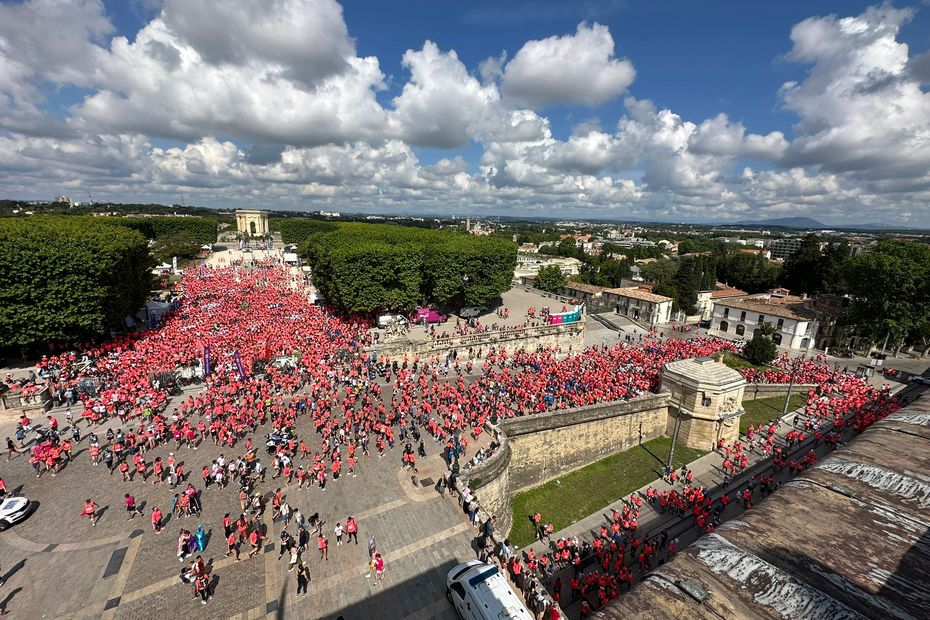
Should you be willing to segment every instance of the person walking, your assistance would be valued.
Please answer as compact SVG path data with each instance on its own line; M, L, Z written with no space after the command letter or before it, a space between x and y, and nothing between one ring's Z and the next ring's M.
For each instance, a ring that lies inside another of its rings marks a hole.
M93 500L88 497L85 501L81 514L82 517L87 517L91 520L92 527L95 527L97 523L96 518L97 506Z
M307 595L307 588L311 578L309 568L306 562L300 562L297 571L296 580L297 578L297 596L303 595Z

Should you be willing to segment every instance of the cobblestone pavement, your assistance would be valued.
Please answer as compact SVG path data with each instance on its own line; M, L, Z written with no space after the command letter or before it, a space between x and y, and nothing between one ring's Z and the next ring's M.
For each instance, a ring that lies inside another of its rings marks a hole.
M312 577L308 595L296 599L296 573L288 573L286 559L278 560L277 543L282 524L270 522L270 506L265 516L270 542L259 556L235 562L226 556L221 521L224 513L239 514L237 489L208 489L202 492L202 518L168 519L164 533L154 534L148 517L155 505L170 513L174 489L137 480L126 482L91 463L84 440L75 448L75 460L54 477L46 473L38 480L24 455L0 466L0 472L8 487L39 503L31 517L0 534L0 568L8 579L0 591L0 606L17 618L244 618L275 617L283 609L285 618L455 618L444 597L446 572L458 563L476 557L471 545L475 533L455 504L439 497L430 484L443 469L437 444L427 442L428 460L420 459L420 486L415 489L407 472L400 472L400 446L380 458L360 459L357 477L345 476L325 487L300 490L270 478L259 490L269 493L281 486L290 504L306 515L320 512L330 544L329 561L321 561L313 543L305 555ZM210 535L203 557L213 568L215 595L205 607L193 598L191 589L179 580L181 565L176 556L178 529L194 530L201 522ZM242 447L221 450L210 443L193 450L174 451L197 488L203 489L200 469L223 451L228 458L236 456ZM372 534L387 563L382 584L367 576L367 538ZM336 545L333 526L351 514L359 520L359 544ZM83 501L91 496L102 509L96 528L79 516ZM128 520L121 501L130 491L144 507L146 517ZM162 446L146 455L166 457L174 446ZM12 435L13 422L2 422L0 433ZM309 436L308 420L298 421L299 431ZM97 433L104 441L105 425Z

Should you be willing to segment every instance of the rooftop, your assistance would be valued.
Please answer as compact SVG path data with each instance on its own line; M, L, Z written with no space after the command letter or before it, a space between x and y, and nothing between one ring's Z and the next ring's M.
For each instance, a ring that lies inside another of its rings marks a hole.
M732 288L728 288L724 289L716 289L712 291L710 295L711 299L720 299L730 297L739 297L746 296L747 293L738 289Z
M673 302L671 298L649 292L637 287L622 287L620 288L605 289L605 293L623 297L633 298L654 303Z
M930 567L930 481L921 473L930 469L930 395L926 395L880 422L783 487L769 499L686 548L596 615L598 619L659 618L717 619L722 618L804 618L824 620L839 618L925 618L930 607L930 591L924 587ZM707 594L700 603L681 588L681 584L698 586Z
M737 371L709 357L683 359L666 363L663 368L663 374L672 373L705 384L724 386L744 381L742 375Z
M599 294L610 289L605 287L579 282L570 282L566 285L566 289L579 291L594 294Z
M759 313L769 316L775 316L800 321L808 321L812 317L806 316L808 313L805 308L798 307L790 308L783 302L772 302L768 300L757 298L743 298L741 299L730 299L714 300L716 305ZM797 311L804 312L802 315Z

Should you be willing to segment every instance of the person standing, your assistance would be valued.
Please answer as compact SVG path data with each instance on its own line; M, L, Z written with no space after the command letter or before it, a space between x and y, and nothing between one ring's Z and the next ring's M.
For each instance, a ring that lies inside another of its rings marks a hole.
M209 574L204 572L200 574L196 577L195 584L196 591L201 597L201 604L206 605L208 600L211 598L210 587L210 581Z
M318 536L318 548L320 552L320 559L328 561L328 540L322 532Z
M345 531L348 536L348 541L350 542L354 539L356 546L358 543L358 539L357 534L358 524L356 520L350 515L347 519L345 525Z
M297 595L299 596L302 594L307 595L307 588L310 581L310 572L306 562L300 562L300 565L298 566L296 580L297 578Z

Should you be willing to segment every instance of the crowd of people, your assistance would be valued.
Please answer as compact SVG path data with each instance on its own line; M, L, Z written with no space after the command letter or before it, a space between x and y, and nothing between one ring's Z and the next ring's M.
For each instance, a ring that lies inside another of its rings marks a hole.
M549 544L547 553L537 553L532 549L522 554L514 554L506 541L498 548L496 557L509 572L515 584L523 583L529 575L546 584L554 600L578 605L583 619L630 588L636 579L675 554L680 541L668 533L694 527L699 534L712 532L722 521L724 512L732 502L747 510L777 489L780 480L799 474L817 462L816 449L825 444L834 447L896 410L900 405L887 387L875 388L862 379L828 366L821 358L794 365L795 382L812 384L803 411L791 420L792 426L779 434L779 425L775 422L749 427L746 435L733 442L720 441L717 447L724 478L719 488L710 489L695 483L693 472L684 465L680 471L666 469L663 489L648 486L642 496L636 493L624 499L620 510L611 510L612 515L588 541L569 536L553 539L552 527L538 512L529 517L537 531L537 538ZM645 501L668 523L657 532L654 524L644 533L640 527L640 509ZM784 356L775 362L778 370L768 375L768 382L783 382L778 372L792 372L791 360ZM751 464L751 453L757 457Z
M177 305L158 329L118 336L104 342L60 349L40 359L34 386L45 382L84 421L89 457L131 485L147 482L181 487L170 513L185 516L200 515L202 496L175 455L150 458L149 451L159 447L193 452L207 441L238 456L195 465L205 488L231 488L240 494L242 516L224 520L227 554L239 559L241 545L248 544L253 556L267 536L259 521L265 502L257 487L269 477L295 493L336 483L342 476L360 473L359 461L405 444L402 465L416 471L416 455L425 456L424 441L431 441L451 456L481 434L486 422L634 397L658 388L662 366L669 361L735 350L734 344L715 338L667 339L653 337L570 353L554 348L510 351L496 347L461 350L464 364L456 357L379 359L364 350L372 341L365 321L333 316L308 302L273 260L246 269L238 265L190 270L176 288ZM859 380L832 370L818 359L797 363L784 356L769 371L743 370L749 381L815 383L809 395L806 432L826 434L822 426L863 428L886 414L892 405ZM637 539L637 496L601 536L588 543L558 540L551 555L529 560L523 570L551 569L593 552L597 569L579 576L578 592L609 600L628 582L629 561L645 569L672 542ZM274 518L283 524L281 550L298 550L288 557L299 578L309 576L301 557L314 526L322 561L327 561L328 543L319 518L312 523L293 513L280 489L272 495ZM29 451L37 475L54 474L71 458L71 443L82 441L78 424L70 424L75 434L70 440L49 427ZM699 526L713 527L717 502L705 490L691 486L654 495L647 500L667 510L692 511ZM173 396L159 378L195 363L203 367L205 388L194 396ZM205 604L212 594L210 577L199 555L182 574ZM746 450L765 449L776 460L782 447L752 438L729 458L736 476ZM180 530L177 556L182 562L202 549L196 531ZM380 581L385 560L371 545L372 566ZM161 532L162 510L156 506L151 513L154 531ZM96 526L98 513L90 498L83 511ZM493 455L496 444L475 454L475 464ZM131 518L138 512L134 496L127 506ZM544 317L532 308L527 325ZM342 533L355 534L347 520Z

